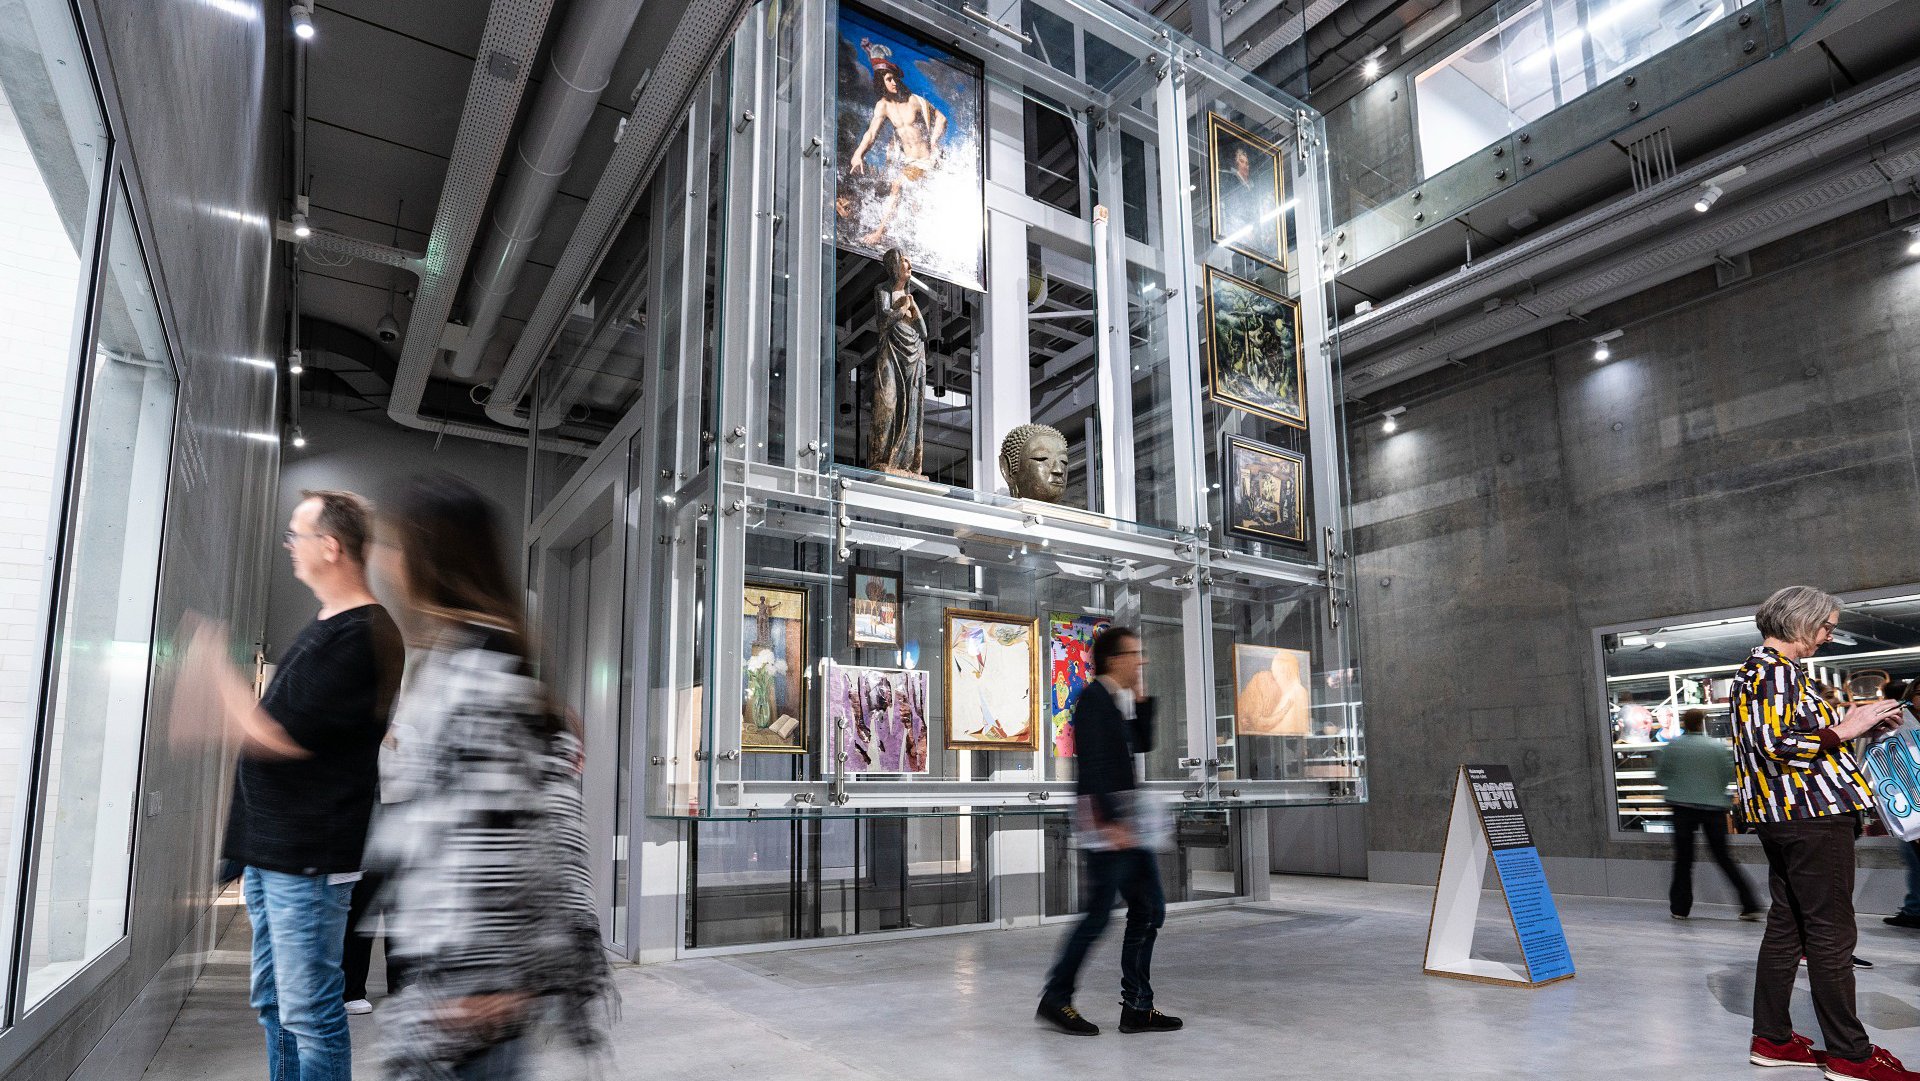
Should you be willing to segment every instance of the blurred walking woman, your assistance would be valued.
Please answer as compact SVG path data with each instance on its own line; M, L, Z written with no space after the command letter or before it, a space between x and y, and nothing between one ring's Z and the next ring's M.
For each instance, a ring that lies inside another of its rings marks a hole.
M1897 702L1853 706L1840 717L1809 679L1803 662L1829 641L1839 620L1840 601L1816 588L1795 585L1777 592L1759 607L1754 619L1764 640L1735 675L1732 702L1737 784L1746 819L1753 823L1768 862L1772 903L1756 967L1750 1061L1756 1065L1822 1067L1826 1078L1860 1078L1869 1081L1920 1081L1885 1050L1872 1045L1856 1013L1852 952L1857 938L1854 911L1855 845L1863 813L1873 807L1871 792L1847 745L1896 716ZM1804 956L1824 1053L1793 1029L1790 1008L1797 970Z
M384 505L376 566L403 597L415 655L395 710L394 782L402 789L374 826L367 861L389 875L387 909L408 970L408 982L383 1014L388 1076L403 1081L506 1081L523 1076L527 1037L536 1022L551 1015L589 1054L603 1049L611 984L593 907L578 773L580 746L559 705L533 675L522 607L508 577L495 512L487 500L465 482L445 474L414 479Z

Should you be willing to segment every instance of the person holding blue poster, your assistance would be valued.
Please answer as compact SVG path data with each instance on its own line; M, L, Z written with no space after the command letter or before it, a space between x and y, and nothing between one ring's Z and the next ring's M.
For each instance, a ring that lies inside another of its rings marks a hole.
M1731 700L1738 792L1746 818L1753 823L1767 858L1772 902L1756 966L1750 1060L1754 1065L1820 1067L1827 1078L1873 1081L1920 1081L1920 1076L1869 1040L1856 1012L1853 949L1858 938L1853 903L1856 840L1863 813L1874 807L1871 789L1847 745L1897 717L1898 703L1883 701L1851 707L1842 718L1815 688L1803 663L1829 641L1839 621L1840 600L1814 587L1794 586L1775 592L1755 613L1762 641L1735 676ZM1789 1004L1803 957L1825 1050L1793 1030Z

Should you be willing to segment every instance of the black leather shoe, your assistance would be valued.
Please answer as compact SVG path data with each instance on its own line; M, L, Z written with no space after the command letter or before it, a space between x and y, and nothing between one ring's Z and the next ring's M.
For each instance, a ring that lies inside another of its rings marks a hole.
M1920 916L1897 913L1883 918L1883 922L1892 926L1913 929L1920 929Z
M1119 1028L1122 1033L1157 1032L1167 1032L1181 1029L1184 1025L1180 1018L1167 1015L1155 1009L1137 1010L1123 1005L1123 1009Z
M1050 1025L1062 1033L1079 1036L1097 1036L1100 1031L1099 1027L1087 1020L1070 1004L1054 1005L1043 1002L1039 1005L1035 1016L1037 1021Z

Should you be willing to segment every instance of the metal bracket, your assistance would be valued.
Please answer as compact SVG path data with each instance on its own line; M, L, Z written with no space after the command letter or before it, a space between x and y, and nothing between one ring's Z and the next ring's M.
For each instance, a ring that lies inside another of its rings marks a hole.
M734 128L736 134L744 132L747 126L752 123L757 119L756 114L752 110L742 111L742 113Z
M719 752L715 757L718 761L734 761L739 759L741 754L740 750L728 750Z
M1032 803L1038 804L1047 802L1050 797L1048 792L1044 791L1034 791L1026 794L1026 799Z
M836 541L837 557L843 561L851 558L850 535L852 520L850 516L843 513L837 519Z
M1178 759L1177 768L1184 769L1195 769L1200 768L1202 764L1202 760L1196 757L1186 757Z
M813 805L816 801L816 796L811 792L796 792L792 798L792 802L797 805Z

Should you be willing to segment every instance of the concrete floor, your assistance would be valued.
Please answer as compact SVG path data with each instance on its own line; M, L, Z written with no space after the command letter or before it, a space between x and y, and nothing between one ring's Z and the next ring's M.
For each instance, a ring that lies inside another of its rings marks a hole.
M1659 902L1574 898L1559 900L1580 975L1540 990L1507 989L1425 976L1419 971L1432 890L1343 880L1276 877L1271 902L1183 912L1171 919L1157 947L1155 981L1160 1006L1188 1020L1181 1034L1121 1036L1117 1031L1117 925L1091 961L1078 1004L1108 1031L1091 1040L1054 1035L1029 1019L1048 959L1066 925L686 961L620 972L624 1016L615 1031L615 1076L700 1081L723 1078L1054 1081L1062 1077L1146 1077L1165 1079L1336 1077L1459 1079L1519 1075L1558 1079L1752 1079L1762 1074L1745 1062L1752 965L1761 926L1735 921L1733 909L1704 905L1690 922L1671 921ZM265 1074L259 1030L245 1004L247 927L243 916L234 923L146 1074L150 1081L256 1081ZM1859 975L1860 1012L1877 1040L1913 1063L1920 1058L1920 933L1895 930L1863 913L1861 952L1878 966ZM1487 957L1516 958L1496 895L1487 895L1479 940ZM376 1078L377 1011L352 1023L361 1077ZM553 1052L536 1075L542 1080L580 1077L580 1067ZM1803 981L1795 1013L1802 1031L1819 1040Z

